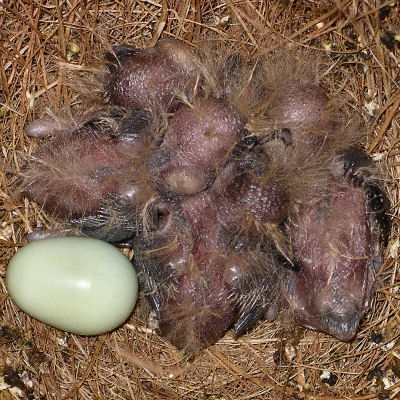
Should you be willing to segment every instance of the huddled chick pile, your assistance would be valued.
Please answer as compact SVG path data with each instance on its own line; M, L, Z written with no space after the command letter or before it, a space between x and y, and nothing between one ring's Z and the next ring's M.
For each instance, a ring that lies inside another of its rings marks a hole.
M261 319L274 319L280 314L290 314L298 324L332 334L342 340L351 340L355 335L360 320L369 308L375 285L375 275L382 263L382 251L389 233L388 201L373 161L358 146L359 132L334 108L322 89L307 76L288 72L297 61L297 53L273 60L263 55L255 62L248 62L238 54L215 50L194 50L179 40L163 39L155 47L142 50L126 45L117 46L104 57L107 71L101 78L106 101L103 107L77 115L72 121L44 119L35 120L25 130L29 136L54 136L25 165L21 174L21 186L24 194L43 206L44 210L78 228L80 233L134 249L134 264L138 271L141 289L157 316L159 333L179 348L195 354L217 341L232 327L237 338Z

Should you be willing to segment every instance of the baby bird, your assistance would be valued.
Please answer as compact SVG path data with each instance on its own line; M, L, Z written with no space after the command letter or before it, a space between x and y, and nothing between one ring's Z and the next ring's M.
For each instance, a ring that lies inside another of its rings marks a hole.
M227 330L234 324L234 333L238 336L250 328L269 311L273 315L276 300L274 296L279 278L276 255L272 242L265 239L261 240L243 232L227 232L218 219L218 212L223 205L219 204L213 196L213 191L209 190L198 194L186 197L176 204L160 204L152 211L158 215L154 225L134 241L135 264L139 272L139 280L144 293L155 311L159 323L158 331L178 348L193 354L197 354L223 337Z
M54 122L44 119L35 121L25 129L31 135L39 131L44 135L56 135L47 144L43 146L23 168L20 178L20 185L23 193L43 206L44 210L56 217L67 220L81 229L84 234L111 242L126 241L136 233L138 217L137 212L153 194L152 179L143 167L148 157L157 127L152 121L148 112L137 110L127 111L121 108L107 108L98 110L95 114L91 113L78 118L79 123L74 125L58 121L58 129L54 130ZM60 126L65 126L63 131Z
M300 273L294 274L289 271L285 292L296 321L302 325L328 333L346 342L354 338L360 321L368 310L376 285L376 273L382 265L383 259L382 249L387 239L389 223L387 215L389 207L387 197L377 181L368 177L360 184L354 184L354 177L357 173L359 162L367 157L359 148L356 152L351 149L340 158L343 162L347 159L355 165L355 171L346 173L344 167L342 177L333 177L327 182L332 186L320 194L316 200L299 208L299 212L293 216L289 230L293 248L293 255L300 268ZM368 160L369 168L374 169L372 161Z
M383 248L387 240L390 224L388 199L379 181L379 174L371 159L358 147L351 144L355 136L351 130L344 129L336 116L328 111L328 98L317 85L293 85L270 102L269 112L278 127L290 130L292 139L288 150L288 163L293 156L300 171L305 171L310 158L318 162L313 164L314 180L319 184L310 186L305 193L292 190L290 196L294 204L289 216L286 231L291 244L290 255L301 271L296 273L288 270L283 292L295 321L301 325L331 334L341 340L348 341L354 338L360 321L369 308L376 285L376 274L383 262Z

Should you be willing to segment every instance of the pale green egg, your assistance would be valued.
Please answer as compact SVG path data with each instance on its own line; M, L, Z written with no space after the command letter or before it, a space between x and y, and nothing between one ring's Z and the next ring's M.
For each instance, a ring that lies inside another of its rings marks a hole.
M129 259L117 249L111 245L96 239L76 237L60 237L34 241L21 248L12 258L8 266L6 281L7 289L12 299L22 310L41 321L62 330L83 335L96 335L113 330L125 321L132 311L137 300L138 288L136 273Z

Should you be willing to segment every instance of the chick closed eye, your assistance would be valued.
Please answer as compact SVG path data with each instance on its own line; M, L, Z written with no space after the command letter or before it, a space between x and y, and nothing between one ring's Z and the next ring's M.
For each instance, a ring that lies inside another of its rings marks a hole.
M302 270L297 274L288 271L287 294L295 319L300 324L329 333L342 340L350 340L355 336L358 324L368 310L376 284L375 275L382 263L382 250L387 236L387 200L381 187L379 192L385 200L379 216L373 213L368 191L343 178L331 178L331 186L328 192L317 197L315 204L304 205L298 214L292 216L293 223L289 232L292 239L294 255ZM322 198L327 204L321 206Z
M106 54L106 58L109 62L109 73L106 77L104 85L105 91L109 98L110 103L135 109L142 109L156 107L166 110L173 110L183 97L189 97L193 91L200 74L190 47L177 40L171 39L163 39L158 42L155 47L141 50L125 45L114 47L112 52Z

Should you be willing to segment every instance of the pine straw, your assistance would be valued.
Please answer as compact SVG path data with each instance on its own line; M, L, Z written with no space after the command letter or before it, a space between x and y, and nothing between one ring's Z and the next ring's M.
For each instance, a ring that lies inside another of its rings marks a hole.
M0 5L0 112L1 116L0 229L1 318L0 341L0 399L24 398L73 399L333 399L353 399L400 398L400 304L398 248L399 244L399 188L400 164L399 135L400 125L399 42L392 33L400 34L399 6L396 1L350 0L324 1L256 0L200 1L196 0L142 1L88 1L4 0ZM52 224L36 205L15 197L12 187L13 172L19 169L23 154L29 154L37 148L38 142L23 135L24 125L41 114L47 106L56 113L61 108L73 106L78 100L71 87L65 85L65 73L60 63L71 63L77 66L92 65L97 55L110 44L126 42L142 47L166 36L178 37L190 43L196 43L203 37L219 37L245 49L251 57L262 49L272 50L288 44L313 48L328 55L332 66L326 73L324 83L330 92L345 99L349 111L362 114L369 127L365 147L387 170L387 184L392 204L393 228L385 263L379 275L380 286L372 307L353 343L342 343L326 335L278 322L261 324L239 340L233 340L230 334L195 359L190 359L150 331L137 313L121 328L109 334L89 338L65 334L36 321L22 312L12 303L5 290L4 279L8 260L24 242L26 234L35 226ZM332 386L321 381L321 371L329 371L338 378Z

